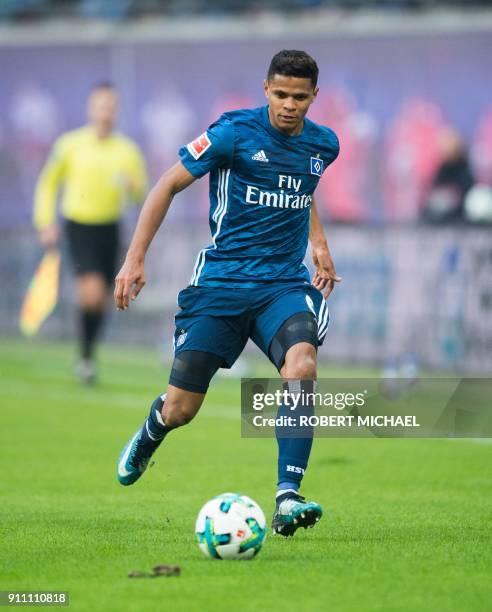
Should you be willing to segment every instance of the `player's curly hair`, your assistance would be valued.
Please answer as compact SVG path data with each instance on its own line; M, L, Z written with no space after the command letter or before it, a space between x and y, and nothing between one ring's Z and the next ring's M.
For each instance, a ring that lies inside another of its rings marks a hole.
M316 61L304 51L296 50L284 50L277 53L272 59L268 70L267 79L270 81L275 74L286 76L290 76L302 78L310 78L314 88L317 84L319 71Z

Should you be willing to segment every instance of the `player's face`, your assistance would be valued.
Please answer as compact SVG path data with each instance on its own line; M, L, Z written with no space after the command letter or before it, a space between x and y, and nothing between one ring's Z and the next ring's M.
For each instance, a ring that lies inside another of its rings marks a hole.
M293 135L299 134L302 130L304 117L317 94L318 88L313 86L311 79L307 78L302 78L275 74L270 80L265 80L264 85L265 94L269 103L269 115L272 125L277 129L288 134Z
M104 127L108 129L112 128L116 120L118 109L118 98L116 92L109 88L107 89L97 89L92 92L89 97L87 111L89 121L92 125Z

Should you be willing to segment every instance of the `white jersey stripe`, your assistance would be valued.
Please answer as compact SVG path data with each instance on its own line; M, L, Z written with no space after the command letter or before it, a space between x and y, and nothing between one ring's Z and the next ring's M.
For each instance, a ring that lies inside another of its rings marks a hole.
M225 189L226 175L226 171L222 169L221 193L221 206L219 211L217 215L217 224L221 215L226 204L225 197Z
M221 171L225 173L224 180L222 181L221 196L222 204L221 202L220 211L217 220L217 226L215 234L212 238L213 242L212 250L217 248L216 241L221 229L222 222L227 211L228 197L228 185L230 173L230 168L226 171ZM206 258L206 252L212 249L205 249L203 252L203 257L201 263L198 268L193 284L197 286Z
M328 313L328 308L326 307L326 303L324 299L323 299L320 306L318 316L318 339L323 332L323 331L326 325L326 321Z
M225 173L223 169L218 169L217 196L217 204L216 208L212 217L215 222L217 222L218 215L220 214L220 210L222 203L222 199L221 195L222 189L222 185Z
M324 299L322 299L318 313L317 317L318 323L318 329L320 327L324 311Z
M215 216L214 221L217 223L220 215L222 211L224 203L223 192L223 188L225 177L225 171L221 169L219 172L219 177L217 191L217 195L218 205L215 212Z
M329 314L328 308L324 299L323 300L320 309L318 317L318 339L322 338L326 332L328 324Z
M322 341L326 334L328 330L328 326L327 326L322 334L318 336L318 340L321 341Z
M217 196L217 205L215 210L211 218L216 222L219 214L220 214L223 206L223 185L225 177L225 170L219 168L218 173ZM204 263L205 253L207 249L202 249L199 253L197 257L190 282L191 285L196 285L197 277L201 272Z
M197 274L195 280L193 284L196 285L198 284L198 281L204 265L206 256L206 251L209 249L207 249L203 251L203 257L200 265L197 271Z
M228 192L227 194L229 177L230 173L230 169L229 168L225 174L225 179L223 183L223 208L220 215L218 219L218 223L216 232L213 238L214 248L216 248L216 239L220 233L221 225L227 209L228 199Z
M200 261L205 249L202 249L199 253L196 260L191 279L190 280L190 285L193 285L195 280L197 270L199 266Z
M325 301L323 300L322 306L323 308L322 318L319 324L318 333L318 337L321 337L326 331L328 326L329 318L329 312Z
M328 329L329 319L329 310L327 306L326 302L323 298L322 306L323 308L323 320L320 325L318 331L318 339L321 341L324 337Z

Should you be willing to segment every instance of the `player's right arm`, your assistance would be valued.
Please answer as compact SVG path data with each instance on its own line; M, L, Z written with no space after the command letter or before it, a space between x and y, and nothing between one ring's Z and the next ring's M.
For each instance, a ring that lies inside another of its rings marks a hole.
M194 182L195 178L185 167L181 162L177 163L164 173L149 193L142 208L135 231L122 268L116 277L114 296L116 306L118 310L126 310L131 300L135 299L145 284L145 277L144 264L145 256L153 238L163 221L174 196Z
M66 165L66 150L64 137L60 137L55 144L49 157L40 175L36 185L34 200L33 220L35 228L38 232L40 242L43 246L50 247L55 245L59 236L59 232L56 219L56 207L58 192L61 184L65 177Z
M196 139L179 150L180 161L164 174L149 194L143 206L132 241L122 268L116 278L114 297L117 310L126 310L131 300L135 299L145 284L144 261L146 253L155 234L162 222L172 201L173 196L187 187L195 180L210 172L213 168L229 166L232 162L234 147L234 129L227 115L223 115Z

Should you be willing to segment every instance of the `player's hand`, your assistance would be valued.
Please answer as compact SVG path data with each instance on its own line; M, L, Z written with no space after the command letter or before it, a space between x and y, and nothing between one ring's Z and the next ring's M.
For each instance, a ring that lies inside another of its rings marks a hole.
M47 249L54 248L57 244L59 240L60 235L60 231L58 225L54 224L43 229L39 231L38 238L39 236L39 241L43 247Z
M130 301L136 299L145 284L145 277L144 264L143 260L129 259L128 256L115 280L115 285L114 298L117 310L125 310L129 307Z
M327 299L333 290L335 283L341 282L342 278L337 275L334 263L328 249L324 248L322 249L314 249L312 254L315 267L315 273L312 282L313 286L323 293L324 298Z

